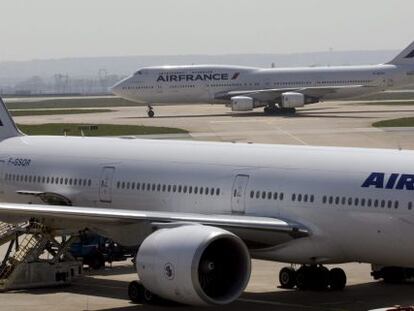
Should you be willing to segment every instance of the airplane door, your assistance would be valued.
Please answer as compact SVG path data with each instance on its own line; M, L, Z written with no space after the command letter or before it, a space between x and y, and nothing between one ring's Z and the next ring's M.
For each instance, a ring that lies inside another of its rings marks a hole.
M245 212L245 204L246 190L249 179L249 175L237 175L235 178L233 185L232 194L231 204L232 208L232 213L235 214L244 214Z
M5 161L1 160L0 161L0 194L4 193L4 171Z
M104 167L102 171L102 173L100 183L99 193L100 201L108 203L112 202L112 182L115 169L114 167Z

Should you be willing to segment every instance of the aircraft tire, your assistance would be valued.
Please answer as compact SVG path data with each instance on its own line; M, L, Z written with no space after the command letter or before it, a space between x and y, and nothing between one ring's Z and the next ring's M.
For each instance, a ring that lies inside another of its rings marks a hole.
M318 266L320 267L315 267L315 269L312 278L313 284L312 284L314 289L317 290L326 290L329 286L330 276L329 269L323 266Z
M286 289L293 289L296 285L296 272L293 268L289 267L285 267L281 269L279 273L279 279L280 287Z
M310 288L310 268L306 266L301 266L296 272L296 285L299 290L306 290Z
M344 270L340 268L334 268L329 271L329 279L330 289L333 290L342 290L345 288L347 279Z
M133 281L129 283L128 290L128 296L131 301L135 303L143 303L144 301L144 293L145 289L143 285L139 282L137 281Z

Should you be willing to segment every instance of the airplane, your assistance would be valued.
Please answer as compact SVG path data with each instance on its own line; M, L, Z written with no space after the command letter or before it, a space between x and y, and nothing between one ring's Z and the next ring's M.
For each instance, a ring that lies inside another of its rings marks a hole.
M358 66L324 67L294 68L273 68L269 69L250 67L211 65L167 66L145 67L138 70L132 75L115 84L112 88L112 93L128 100L147 105L149 118L155 116L153 106L162 105L174 105L202 103L213 104L224 104L231 107L232 111L251 111L256 108L263 107L266 114L295 114L296 108L323 101L346 99L376 93L414 83L414 42L390 62L380 65Z
M352 148L201 142L90 137L26 136L17 129L4 104L0 99L0 220L9 223L18 223L32 219L48 228L48 232L71 232L75 234L87 228L126 246L138 246L135 265L139 280L129 283L128 295L133 302L150 303L162 299L190 305L221 305L230 303L241 295L249 281L252 258L289 263L279 273L279 280L282 288L342 290L346 285L346 273L340 268L327 269L325 265L352 262L373 264L373 275L390 282L401 281L414 274L414 175L412 163L414 151Z

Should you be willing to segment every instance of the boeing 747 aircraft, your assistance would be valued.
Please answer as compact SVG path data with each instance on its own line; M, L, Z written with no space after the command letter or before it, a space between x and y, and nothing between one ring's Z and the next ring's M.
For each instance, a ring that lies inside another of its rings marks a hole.
M138 70L131 76L117 83L112 89L112 93L129 100L148 105L148 117L154 117L153 106L160 105L193 104L197 103L224 104L230 107L234 111L250 111L256 108L264 107L264 113L294 113L296 108L321 101L338 100L376 93L397 87L403 86L414 82L414 42L393 60L385 64L369 66L359 66L296 68L281 69L277 68L268 69L248 67L208 65L146 67Z
M298 269L288 266L279 272L280 285L285 288L341 290L346 286L346 275L341 268L328 269L323 265L350 262L372 263L375 268L374 275L381 276L387 281L401 281L413 275L414 259L414 192L413 151L249 144L240 144L108 138L25 136L17 128L0 100L0 220L14 224L31 219L44 225L51 232L78 232L88 228L127 246L139 246L135 262L140 281L133 281L129 287L129 296L135 302L152 301L157 297L191 305L228 304L239 297L250 279L251 258L298 264Z

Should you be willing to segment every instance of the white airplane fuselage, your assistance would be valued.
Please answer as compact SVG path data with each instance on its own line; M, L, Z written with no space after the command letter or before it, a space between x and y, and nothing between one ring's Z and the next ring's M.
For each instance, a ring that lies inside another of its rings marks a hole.
M414 156L413 151L319 147L282 146L171 141L134 140L117 138L35 137L23 136L5 139L0 144L0 201L18 203L42 203L39 198L21 193L57 193L65 197L77 206L209 214L229 214L274 217L299 223L307 227L312 234L308 237L299 239L270 248L252 250L252 255L257 258L294 263L336 263L357 261L385 265L414 267L414 183L412 160Z
M414 81L412 74L414 67L410 65L401 66L390 64L383 65L301 68L275 68L267 69L248 67L211 65L145 67L139 70L134 74L115 85L112 89L113 93L129 100L152 106L174 104L186 104L197 103L220 104L227 103L219 95L233 92L278 89L285 89L300 90L306 88L338 87L337 91L321 95L315 94L315 98L322 100L333 100L350 98L379 92L412 83ZM255 107L265 106L277 100L266 100L256 102ZM357 85L362 85L365 87L353 88Z

